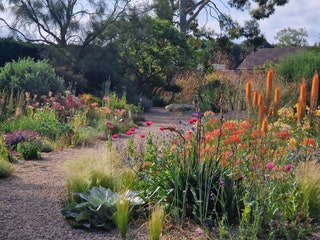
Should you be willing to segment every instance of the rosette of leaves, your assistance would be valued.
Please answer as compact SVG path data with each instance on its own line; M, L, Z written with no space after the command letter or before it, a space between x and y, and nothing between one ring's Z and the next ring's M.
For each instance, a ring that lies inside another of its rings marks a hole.
M108 230L114 227L114 219L113 217L117 210L116 205L121 195L110 190L99 186L101 187L93 187L86 193L72 193L80 198L80 203L74 201L68 204L62 211L63 216L70 221L70 225L77 227L94 228L103 228ZM125 193L125 197L129 202L131 206L136 206L144 204L144 201L138 196L139 192L128 191Z

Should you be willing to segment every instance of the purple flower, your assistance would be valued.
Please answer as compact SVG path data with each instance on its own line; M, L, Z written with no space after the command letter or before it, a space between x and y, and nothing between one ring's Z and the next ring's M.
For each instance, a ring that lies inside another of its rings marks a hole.
M285 171L290 171L292 168L292 164L289 164L285 166Z

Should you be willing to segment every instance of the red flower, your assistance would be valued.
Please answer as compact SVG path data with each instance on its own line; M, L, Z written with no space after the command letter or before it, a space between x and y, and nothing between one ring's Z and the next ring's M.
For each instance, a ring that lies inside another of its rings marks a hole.
M126 135L132 135L134 132L130 130L126 132Z
M160 128L161 131L165 130L165 128L166 127L162 126Z
M130 131L134 132L135 130L135 128L133 127L129 129L131 130Z
M105 124L106 125L111 125L111 122L110 121L106 121Z
M290 133L288 131L284 130L285 131L278 131L275 135L275 137L283 140L286 140L290 138Z
M111 125L109 127L110 130L114 129L115 126Z
M140 134L140 138L145 138L147 136L144 134Z
M153 125L152 124L152 121L146 121L146 125L149 126Z
M113 134L112 137L114 139L118 138L118 134Z
M193 124L197 122L197 118L196 117L192 117L189 121L190 124Z

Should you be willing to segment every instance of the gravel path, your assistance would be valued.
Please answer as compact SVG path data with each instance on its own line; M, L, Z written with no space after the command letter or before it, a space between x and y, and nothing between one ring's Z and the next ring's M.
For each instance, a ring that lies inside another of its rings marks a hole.
M88 231L71 228L65 221L60 212L66 198L66 183L63 168L64 162L74 156L78 156L88 151L95 154L105 150L105 142L99 141L89 148L85 148L67 149L50 153L42 154L43 160L39 161L22 161L15 165L15 170L12 177L5 179L0 179L0 240L36 240L40 239L79 240L120 239L118 232L115 230L110 232L96 231ZM156 134L160 133L159 126L169 126L173 125L180 119L188 120L189 116L167 112L163 109L157 108L153 108L150 112L145 114L146 120L150 120L154 123L150 127L142 126L137 129L135 136L139 136L140 133L145 133L152 132ZM135 233L135 239L147 239L145 233L142 229L141 233ZM125 137L115 140L122 144L127 138ZM132 229L130 234L133 234Z

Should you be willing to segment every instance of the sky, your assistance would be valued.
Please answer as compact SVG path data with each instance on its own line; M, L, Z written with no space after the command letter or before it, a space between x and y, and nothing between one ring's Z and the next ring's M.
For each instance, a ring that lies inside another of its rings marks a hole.
M271 44L276 43L274 37L278 31L289 27L295 29L304 28L308 34L307 41L309 45L313 45L320 42L320 0L289 0L289 3L283 6L276 7L275 13L270 16L269 18L259 21L260 28L262 34L264 34L267 40ZM235 19L242 25L245 20L249 20L248 13L243 12L224 8L225 11L230 12L230 15ZM213 19L205 23L207 28L208 27L216 30L218 26L216 20ZM198 21L204 23L204 18Z
M307 41L309 45L313 45L320 42L320 0L290 0L286 5L277 7L274 14L269 17L269 18L259 21L260 28L262 34L264 34L267 40L271 44L277 43L275 42L274 37L278 31L289 27L296 29L303 28L307 31L308 35ZM248 13L239 11L229 8L229 9L221 4L219 6L223 12L228 13L242 25L243 25L244 21L250 19ZM202 27L205 23L205 27L214 29L217 33L219 28L217 21L215 19L211 19L207 20L204 15L206 14L201 14L199 21ZM227 2L227 0L217 0L216 3L219 4L219 2ZM151 1L149 0L132 0L138 2ZM0 24L0 32L4 30L2 29Z

